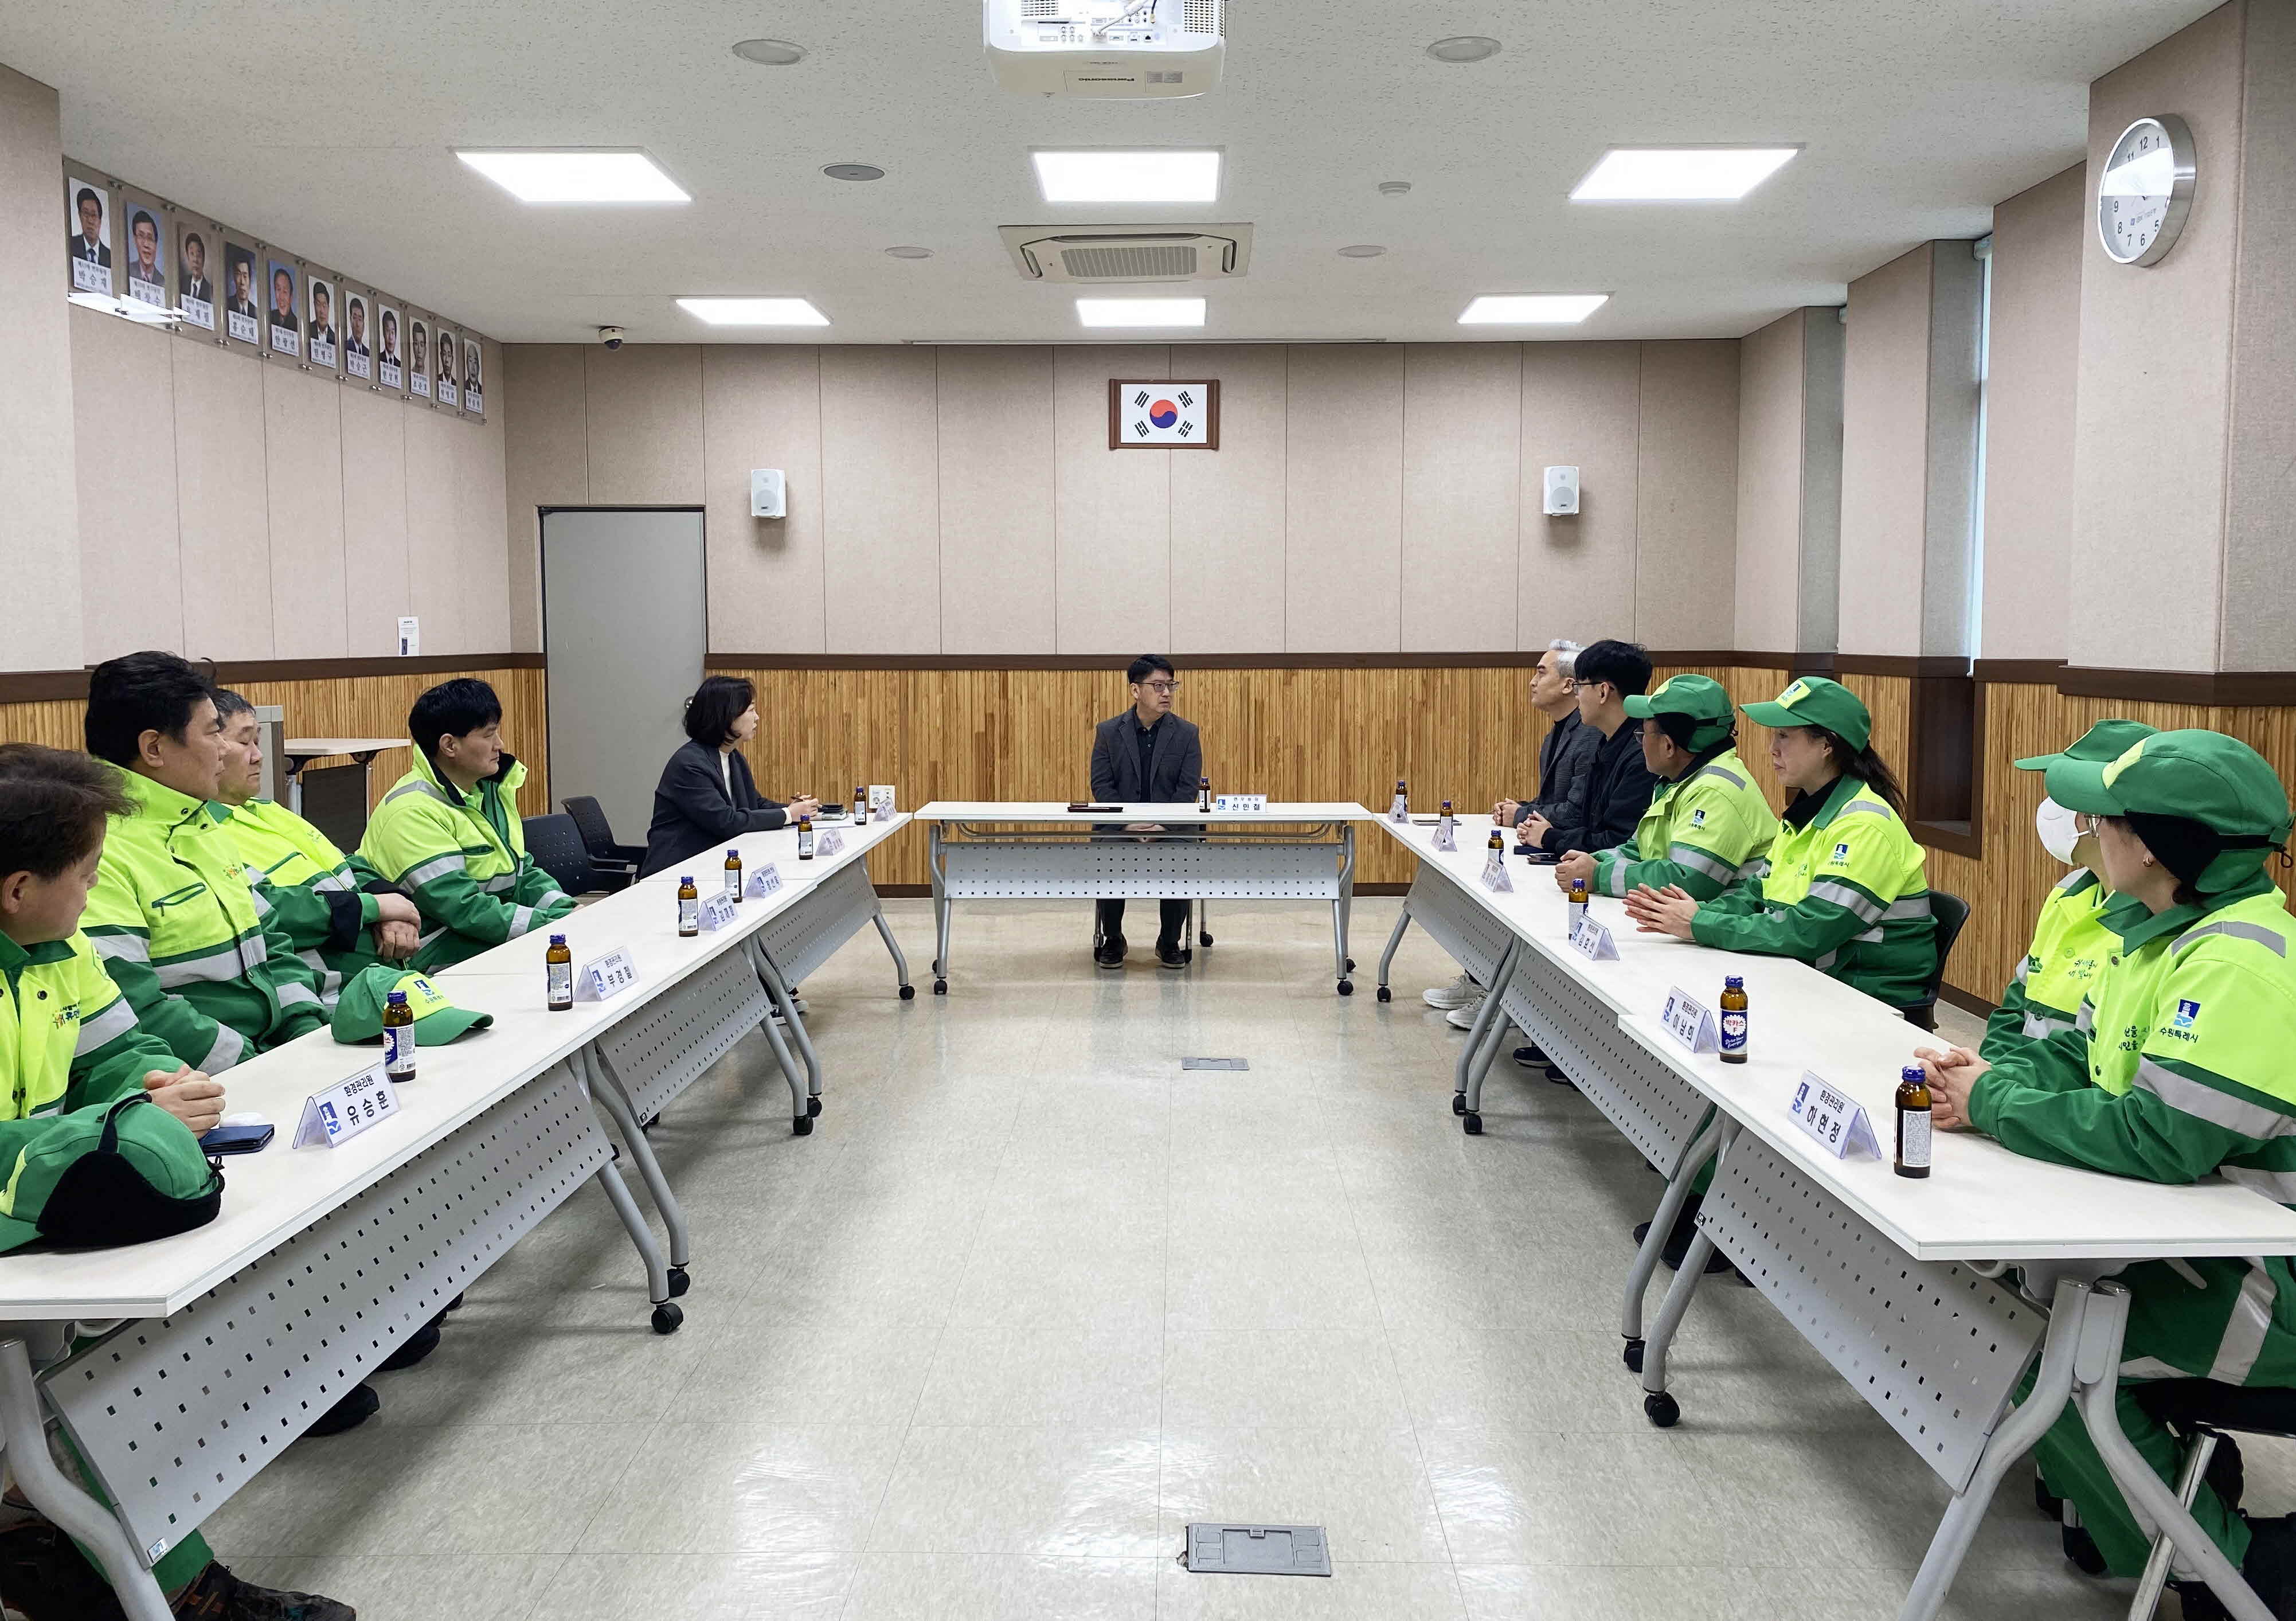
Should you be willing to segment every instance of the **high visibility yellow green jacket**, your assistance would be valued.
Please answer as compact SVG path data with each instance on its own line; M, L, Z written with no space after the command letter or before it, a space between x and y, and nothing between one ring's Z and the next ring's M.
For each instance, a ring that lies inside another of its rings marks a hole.
M324 1002L331 1008L344 980L380 959L368 933L379 920L379 904L369 885L388 889L380 880L356 871L349 859L309 821L272 801L254 799L226 810L225 823L255 889L258 910L286 934L294 950L312 972Z
M1698 907L1692 935L1700 943L1725 950L1795 957L1893 1007L1912 1007L1925 1000L1937 961L1936 928L1925 881L1923 854L1898 816L1861 780L1844 775L1821 794L1800 794L1770 849L1767 873Z
M136 772L120 770L121 786L135 808L127 815L111 818L82 928L144 1027L193 1066L210 1074L322 1025L325 1016L311 972L292 950L284 932L265 923L218 807L177 792Z
M526 852L514 796L526 774L523 765L507 754L498 773L465 796L439 775L428 757L418 748L413 767L386 795L369 822L358 854L362 865L409 893L422 915L422 943L413 966L424 971L451 965L568 915L575 903Z
M2074 1028L2081 1008L2107 958L2118 950L2119 939L2103 923L2103 916L2113 897L2093 872L2080 867L2054 885L2039 911L2029 950L1988 1021L1979 1055L1990 1063L2016 1045Z
M175 1072L180 1062L165 1043L140 1026L134 1009L111 978L85 935L76 934L68 939L25 947L0 934L0 980L4 980L4 997L0 997L0 1166L12 1166L54 1115L111 1102L142 1090L144 1076L152 1070Z
M1596 853L1593 892L1622 897L1636 887L1678 885L1699 901L1710 900L1731 885L1757 875L1780 826L1734 747L1725 746L1705 760L1694 762L1680 778L1660 786L1628 843Z

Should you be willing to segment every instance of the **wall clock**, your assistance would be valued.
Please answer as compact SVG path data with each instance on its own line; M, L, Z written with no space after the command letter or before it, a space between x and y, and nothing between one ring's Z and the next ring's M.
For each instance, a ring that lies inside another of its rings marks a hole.
M2189 212L2197 174L2193 140L2185 122L2172 113L2138 119L2124 130L2113 145L2098 184L2095 203L2098 236L2104 251L2118 264L2150 267L2165 257L2177 241Z

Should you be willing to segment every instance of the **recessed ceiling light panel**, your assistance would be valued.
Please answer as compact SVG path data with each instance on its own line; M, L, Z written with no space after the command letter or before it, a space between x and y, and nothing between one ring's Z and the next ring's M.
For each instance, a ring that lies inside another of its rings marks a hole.
M1220 151L1136 150L1037 151L1030 155L1044 199L1048 203L1152 202L1210 202L1218 198L1223 158Z
M1475 298L1457 319L1461 325L1568 325L1580 322L1608 300L1608 293L1571 294L1487 295Z
M1737 201L1799 153L1800 146L1698 146L1676 148L1613 148L1606 152L1570 193L1572 201Z
M1427 54L1439 62L1455 64L1464 64L1484 61L1498 53L1503 49L1498 40L1486 37L1464 36L1439 39L1426 47Z
M804 48L791 42L772 38L754 38L738 42L732 46L733 53L740 58L758 65L777 66L793 65L803 59L806 53Z
M803 297L681 297L676 300L683 309L712 325L788 326L825 326L830 320Z
M457 150L455 154L463 162L504 187L521 201L531 203L629 202L686 202L692 199L643 152L633 149L523 149L516 150Z
M842 181L856 182L868 182L882 178L886 171L876 166L864 163L841 162L825 165L821 172L828 177Z
M1078 298L1075 302L1080 325L1089 327L1201 327L1205 321L1206 300L1200 298Z

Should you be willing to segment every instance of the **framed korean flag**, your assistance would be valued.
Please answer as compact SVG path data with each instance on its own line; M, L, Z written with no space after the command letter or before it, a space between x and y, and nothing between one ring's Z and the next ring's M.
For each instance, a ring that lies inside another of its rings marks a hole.
M1218 381L1133 380L1112 379L1110 383L1110 448L1201 448L1215 451L1218 447Z

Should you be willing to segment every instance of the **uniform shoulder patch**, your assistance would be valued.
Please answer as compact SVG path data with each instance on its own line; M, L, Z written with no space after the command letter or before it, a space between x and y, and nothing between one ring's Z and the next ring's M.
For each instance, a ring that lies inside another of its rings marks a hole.
M1834 843L1830 860L1830 866L1846 866L1849 859L1850 847L1847 840Z
M2195 1000L2179 1000L2172 1021L2172 1028L2187 1031L2193 1027L2201 1011L2201 1003Z

